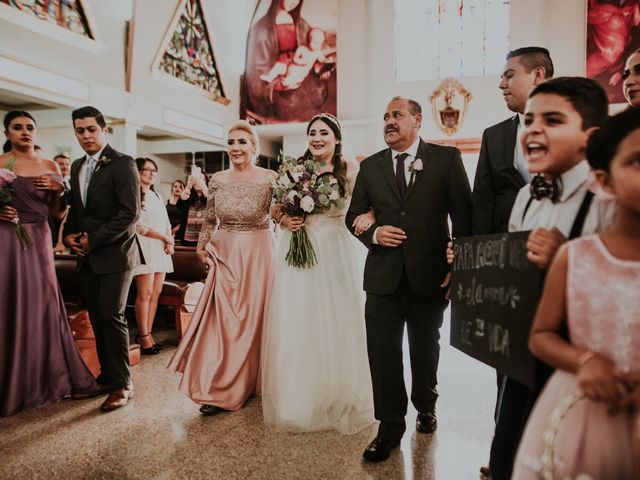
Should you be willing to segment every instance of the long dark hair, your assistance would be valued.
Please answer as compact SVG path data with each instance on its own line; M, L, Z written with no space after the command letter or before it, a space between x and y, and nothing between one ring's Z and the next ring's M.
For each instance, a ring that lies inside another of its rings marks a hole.
M144 157L139 157L135 159L138 172L141 172L144 166L147 162L151 162L158 171L158 166L156 162L150 158ZM141 207L144 211L145 207L145 198L146 194L140 187L141 199ZM149 189L155 192L154 185L151 185Z
M333 170L333 174L338 182L340 194L341 197L345 197L347 193L347 165L342 156L342 136L340 124L337 119L333 115L326 113L320 113L311 118L307 125L306 132L308 136L312 124L318 120L320 120L324 123L331 129L339 143L336 143L333 158L332 156ZM304 159L312 158L312 155L308 147L303 156Z

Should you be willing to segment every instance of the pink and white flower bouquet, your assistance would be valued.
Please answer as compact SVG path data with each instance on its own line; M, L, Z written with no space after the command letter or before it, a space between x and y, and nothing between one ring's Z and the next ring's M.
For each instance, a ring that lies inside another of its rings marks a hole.
M305 216L327 210L333 206L340 208L344 208L344 200L341 196L338 182L332 172L320 173L321 165L312 159L297 159L293 157L281 155L281 164L278 170L278 176L273 182L275 204L283 205L284 213L291 216ZM316 256L306 231L304 227L292 233L289 249L286 258L288 265L298 268L309 268L316 264Z
M12 197L10 189L10 185L15 181L17 177L13 172L3 167L0 171L0 206L7 206L12 204ZM22 249L24 250L33 245L33 243L28 233L24 228L17 217L13 221Z

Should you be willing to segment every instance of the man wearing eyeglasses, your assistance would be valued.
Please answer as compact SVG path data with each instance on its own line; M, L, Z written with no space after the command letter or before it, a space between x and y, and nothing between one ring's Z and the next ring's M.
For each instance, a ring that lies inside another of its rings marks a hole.
M100 392L110 393L101 408L107 412L125 406L134 391L130 376L128 327L124 315L127 294L132 280L133 270L142 261L136 234L136 224L140 211L140 189L139 178L135 163L131 157L118 152L108 145L106 121L100 111L89 105L76 110L72 114L74 129L79 143L86 154L74 162L71 168L71 193L69 197L70 208L64 230L64 241L79 258L78 265L81 289L89 314L96 340L96 347L101 370L97 380L101 387Z

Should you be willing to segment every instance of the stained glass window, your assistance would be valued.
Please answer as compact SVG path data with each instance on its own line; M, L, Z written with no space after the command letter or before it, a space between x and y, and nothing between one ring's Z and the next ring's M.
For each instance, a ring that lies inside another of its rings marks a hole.
M59 26L92 39L94 38L89 27L81 2L77 0L0 0L0 3L6 4L42 20L56 24Z
M395 65L396 81L413 81L454 77L495 74L501 72L505 56L509 49L509 0L395 0Z
M186 0L178 22L159 64L161 70L177 78L210 92L216 97L225 97L218 70L214 57L209 34L203 17L201 5L199 0Z

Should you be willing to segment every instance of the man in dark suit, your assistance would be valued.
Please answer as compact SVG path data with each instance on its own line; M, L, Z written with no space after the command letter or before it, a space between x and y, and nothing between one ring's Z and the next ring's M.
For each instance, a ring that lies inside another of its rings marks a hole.
M475 176L472 198L473 204L472 231L474 235L507 232L510 214L517 195L522 186L530 181L521 146L518 141L519 132L524 128L523 116L527 100L532 90L539 84L552 77L554 72L553 62L547 49L540 47L524 47L509 52L506 57L506 62L499 85L508 108L516 115L486 129L483 134L481 148ZM503 439L514 438L507 430L517 428L517 422L503 421L510 416L507 406L501 425L496 427L496 435L491 452L491 465L515 447L504 445ZM497 373L498 391L494 416L497 424L501 406L503 375ZM490 469L482 466L481 475L490 478ZM522 390L523 396L528 393Z
M405 322L407 324L412 374L411 400L418 411L416 431L429 434L436 430L437 369L439 358L439 331L448 302L445 298L449 274L445 251L450 234L446 217L451 216L454 236L470 235L471 228L471 210L470 187L458 149L423 142L419 136L422 117L420 104L412 100L395 96L388 105L384 118L384 137L389 148L372 155L361 163L346 221L347 227L354 231L352 224L358 215L373 209L377 222L358 237L369 249L364 272L364 288L367 293L365 312L368 353L373 385L375 416L381 422L376 437L362 455L367 462L384 461L398 444L406 428L407 395L403 379L402 342Z
M107 129L104 117L96 108L88 106L74 111L72 117L76 136L86 155L76 160L71 167L71 183L70 208L64 230L64 241L79 258L78 265L82 291L95 335L97 352L101 368L97 381L102 385L102 391L110 392L101 408L107 412L126 405L133 392L130 376L129 353L129 334L124 312L128 292L132 278L133 268L141 262L137 240L135 224L139 216L140 190L138 174L133 159L116 151L107 144Z
M529 177L520 146L517 141L519 131L523 128L522 119L529 94L535 86L553 76L553 64L547 49L539 47L523 47L507 53L506 62L499 86L502 91L507 107L516 115L486 129L483 134L481 148L475 176L472 196L473 204L473 212L472 227L474 235L507 232L509 216L517 194L521 187L528 183Z

